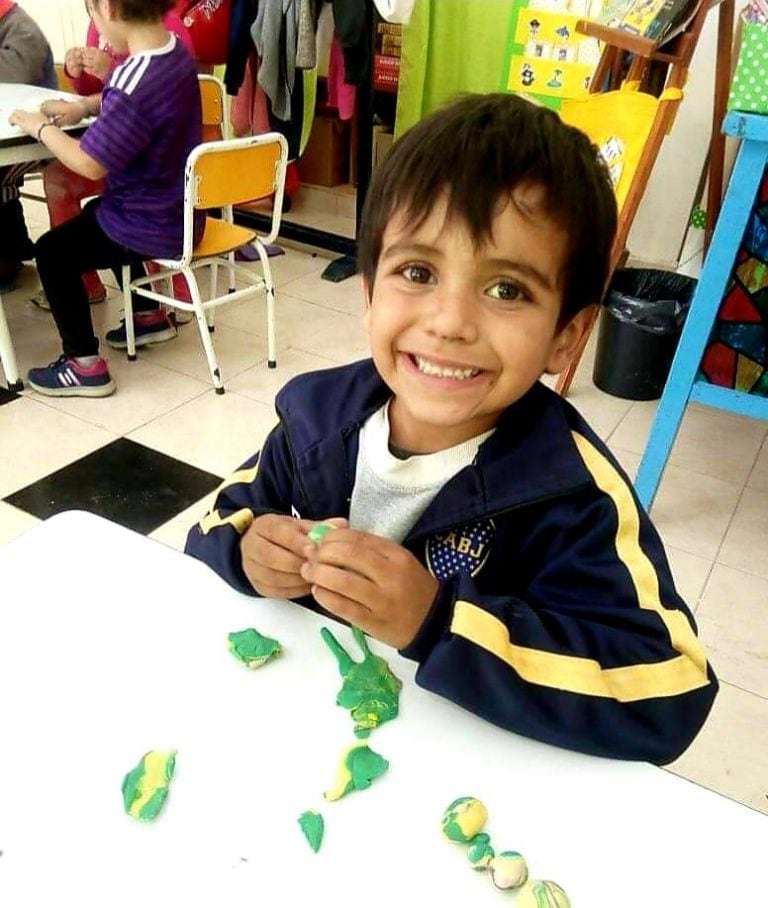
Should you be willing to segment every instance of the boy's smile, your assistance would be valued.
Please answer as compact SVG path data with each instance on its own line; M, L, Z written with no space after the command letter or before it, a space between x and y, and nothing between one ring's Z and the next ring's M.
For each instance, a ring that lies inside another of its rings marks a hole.
M389 412L392 444L421 454L444 449L493 428L505 408L524 395L543 373L563 370L582 332L585 316L581 313L560 331L559 324L563 295L561 272L566 253L566 235L542 212L542 189L534 184L515 188L513 198L494 217L491 236L484 245L476 246L464 222L446 221L445 199L415 228L401 215L394 215L385 231L367 316L373 360L394 395Z

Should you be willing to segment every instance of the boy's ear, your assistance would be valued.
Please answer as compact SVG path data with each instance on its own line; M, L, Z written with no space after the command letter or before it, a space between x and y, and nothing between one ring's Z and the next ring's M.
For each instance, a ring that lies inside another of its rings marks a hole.
M550 354L545 370L547 374L558 374L564 370L573 358L582 340L589 333L597 307L595 303L579 311L555 336Z

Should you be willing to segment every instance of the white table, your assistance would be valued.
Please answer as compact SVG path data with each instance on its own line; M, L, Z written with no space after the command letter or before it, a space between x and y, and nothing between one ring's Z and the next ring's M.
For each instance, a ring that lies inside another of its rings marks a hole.
M65 92L21 84L7 83L0 83L0 167L28 162L40 161L53 157L47 147L8 122L8 118L14 109L37 110L45 100L53 99L76 100L80 96ZM3 368L8 385L11 390L21 390L22 386L16 359L0 295L0 363ZM76 126L66 128L78 135L83 131L85 125L81 123Z
M0 905L10 908L170 908L242 908L246 906L459 906L514 906L515 900L494 891L486 877L469 869L464 849L444 841L438 826L444 807L456 797L473 793L490 808L488 830L497 849L517 849L527 857L533 876L557 880L568 890L575 908L666 908L762 904L768 818L655 767L590 758L541 745L500 730L413 685L414 666L380 644L374 644L404 681L400 717L373 733L371 745L390 760L390 772L366 791L353 793L337 803L323 804L341 749L352 741L350 715L334 705L340 683L335 662L319 638L320 617L288 602L249 599L230 589L201 563L91 515L71 511L50 520L0 549L0 851ZM177 771L164 811L154 824L141 824L123 814L120 787L123 775L148 749L178 748ZM252 625L282 641L285 652L278 660L250 673L227 652L226 634ZM326 820L325 843L317 856L305 844L296 821L303 810L319 807ZM352 641L348 629L336 627L345 645Z

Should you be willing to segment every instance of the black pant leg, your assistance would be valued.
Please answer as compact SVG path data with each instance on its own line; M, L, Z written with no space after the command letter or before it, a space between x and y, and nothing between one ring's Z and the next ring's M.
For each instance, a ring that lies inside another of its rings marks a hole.
M113 242L103 231L95 218L99 203L97 199L87 204L80 215L54 228L42 236L36 244L36 256L39 275L60 334L64 353L74 357L98 354L99 343L94 334L88 299L81 278L82 273L95 269L113 268L118 272L121 266L129 262L132 256L125 248Z

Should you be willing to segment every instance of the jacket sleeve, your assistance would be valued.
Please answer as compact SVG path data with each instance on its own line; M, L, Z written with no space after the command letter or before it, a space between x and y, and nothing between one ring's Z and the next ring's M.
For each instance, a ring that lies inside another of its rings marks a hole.
M291 497L293 485L293 465L284 430L279 424L267 438L261 451L249 459L219 487L211 511L189 531L184 552L206 563L233 587L246 594L257 595L243 571L240 549L240 539L257 515L267 513L291 514Z
M625 481L616 472L619 482L610 494L593 489L556 506L541 507L507 581L498 583L493 595L480 591L471 576L461 575L442 584L433 608L418 635L402 654L420 661L416 682L504 728L555 745L604 757L666 763L678 757L690 744L707 717L717 690L717 681L706 660L692 616L676 592L659 537Z

